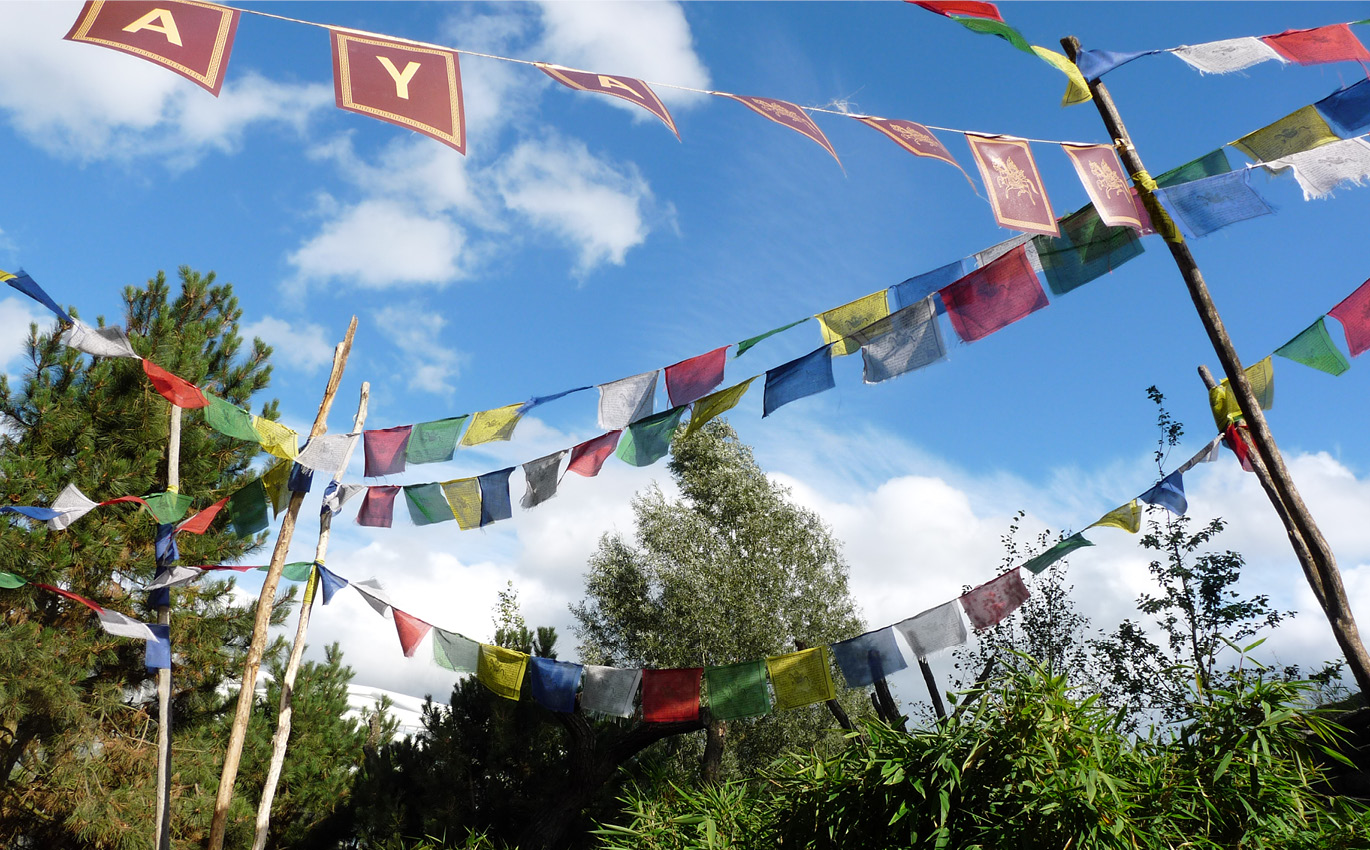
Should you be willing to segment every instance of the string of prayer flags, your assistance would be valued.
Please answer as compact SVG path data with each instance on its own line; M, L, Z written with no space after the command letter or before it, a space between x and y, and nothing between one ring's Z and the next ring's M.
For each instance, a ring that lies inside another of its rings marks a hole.
M916 156L936 159L947 163L957 168L974 188L973 181L945 147L928 128L914 121L888 119L866 116L853 116L858 120L885 135L902 148Z
M560 399L569 395L594 388L593 384L558 392L550 395L533 397L523 403L520 407L518 412L521 415L543 404Z
M392 526L394 500L401 488L397 485L375 485L367 487L367 493L360 507L356 520L357 524L364 526L388 528Z
M1249 184L1249 172L1245 169L1169 187L1156 189L1154 193L1169 213L1181 221L1191 236L1201 237L1234 223L1273 213L1273 209L1264 200Z
M1370 145L1362 138L1352 138L1298 153L1264 164L1271 173L1278 173L1286 169L1292 170L1306 200L1324 197L1345 181L1359 186L1370 177Z
M469 416L462 415L445 419L422 423L413 426L405 450L405 464L422 464L452 461L459 435Z
M374 477L400 473L405 470L407 446L413 426L405 425L392 428L368 430L363 431L363 443L365 463L364 477Z
M1158 187L1164 188L1226 173L1232 170L1226 152L1223 148L1218 148L1210 153L1156 176L1155 181Z
M336 593L348 585L348 581L329 570L323 564L315 562L314 566L318 571L323 599L323 604L328 605Z
M728 345L680 362L665 368L664 373L666 387L671 406L678 407L689 404L708 394L723 382Z
M631 465L640 467L652 465L669 453L672 438L686 409L682 406L639 420L628 427L625 438L620 441L616 453L617 457Z
M435 626L432 631L433 635L433 649L434 661L440 666L453 672L476 673L478 669L480 649L479 643L455 632L450 632Z
M860 346L860 342L847 338L856 332L888 316L890 312L886 290L881 290L817 315L823 342L831 346L831 356L843 356L855 352Z
M1142 510L1137 499L1133 500L1112 510L1086 528L1101 527L1114 527L1134 534L1139 531L1142 514Z
M946 350L936 318L935 300L931 295L922 301L892 313L889 318L881 323L889 325L887 331L861 346L863 362L863 381L868 384L879 383L924 367L945 358Z
M1029 592L1022 580L1019 568L1014 568L962 595L959 600L975 630L985 630L996 625L1020 607L1029 597Z
M1275 354L1338 377L1350 368L1349 362L1333 342L1326 326L1326 318L1324 315L1291 340L1275 350Z
M149 360L143 359L142 364L145 372L156 390L167 400L176 406L188 409L206 408L209 402L197 387L184 379L169 372Z
M445 497L462 531L480 527L482 511L481 506L482 501L480 484L476 477L446 481L441 485Z
M599 385L600 397L598 408L598 425L608 431L622 430L632 423L653 413L658 370L654 370Z
M987 190L996 221L1002 226L1010 229L1056 236L1060 233L1040 174L1027 141L1011 137L964 133Z
M556 495L559 480L558 476L561 460L567 454L566 449L523 464L526 483L525 493L521 501L521 506L526 509L530 509L546 501Z
M540 657L529 657L528 662L528 678L531 695L541 705L551 711L562 713L571 713L575 711L576 693L579 688L583 665Z
M73 318L68 314L26 273L21 268L18 272L12 273L0 269L0 281L4 281L12 288L26 295L44 306L54 313L60 322L65 325L74 324Z
M903 636L917 658L924 660L938 652L964 644L968 636L959 605L955 599L895 624L893 628Z
M1019 247L943 289L939 292L953 327L962 340L969 342L979 340L1049 305L1047 299L1027 259L1026 245Z
M622 430L614 430L582 443L572 448L566 472L574 472L585 477L596 477L607 458L614 452L622 434Z
M520 698L521 689L529 659L529 655L511 649L482 643L479 648L477 671L477 680L496 695L516 701Z
M1240 37L1195 45L1185 45L1170 51L1184 62L1202 73L1220 74L1243 70L1254 65L1267 61L1286 62L1285 58L1258 37Z
M641 671L641 702L644 722L652 723L687 722L699 719L700 699L700 689L703 673L703 667L677 669L646 669Z
M1169 474L1149 490L1138 497L1140 501L1148 504L1161 506L1178 515L1184 515L1187 511L1187 499L1185 495L1182 474L1177 471Z
M1039 236L1033 237L1033 245L1050 288L1055 295L1063 295L1112 271L1119 266L1141 255L1144 250L1138 231L1130 227L1111 227L1105 224L1092 204L1060 220L1061 237Z
M1368 280L1330 310L1329 314L1338 320L1342 325L1351 355L1356 356L1370 348L1370 280Z
M1314 107L1343 138L1355 136L1370 128L1370 78L1340 89L1314 103Z
M160 0L156 2L105 3L88 1L64 39L101 46L129 54L166 68L192 81L217 97L220 92L233 45L240 12L224 6L195 0Z
M353 433L312 436L295 459L295 463L301 467L312 470L319 470L331 476L342 473L345 463L360 435Z
M394 621L404 657L413 657L418 645L427 634L431 628L430 624L399 609L391 606Z
M763 399L763 419L782 406L799 399L831 389L835 386L830 347L825 345L808 354L767 371Z
M277 422L260 416L252 416L252 425L258 436L258 440L264 449L271 454L284 460L292 461L298 456L299 438L298 432Z
M259 443L259 436L252 424L253 418L251 414L228 401L210 393L204 393L208 403L203 409L203 414L206 424L218 432L237 439Z
M781 711L794 709L835 698L835 692L827 648L820 646L776 656L767 657L765 661L768 674L775 693L775 710Z
M655 93L644 81L634 78L581 71L546 63L536 62L532 63L553 79L572 89L600 93L620 98L639 106L657 117L680 139L679 132L667 109Z
M735 359L757 344L772 336L793 328L810 320L813 317L805 317L803 318L742 341L736 344L737 349L734 355Z
M1112 145L1074 145L1062 144L1061 147L1072 163L1093 204L1095 211L1104 224L1113 227L1130 227L1141 231L1142 223L1137 216L1126 175Z
M464 155L467 150L458 52L373 35L329 28L332 50L335 101L338 108L362 114L421 133L447 145Z
M907 663L895 641L893 627L888 626L846 640L831 644L830 650L849 687L865 687L907 667Z
M581 697L581 710L625 718L634 714L634 701L641 683L643 671L639 669L629 669L595 665L585 665L583 673L583 685Z
M95 508L99 504L85 496L74 484L68 482L53 501L50 507L59 514L45 522L50 530L63 530Z
M705 667L704 678L711 718L718 720L726 720L767 715L771 713L771 702L766 679L766 664L762 659L721 666Z
M971 270L966 259L960 259L941 267L905 280L887 289L887 296L890 310L896 311L904 309L920 302L963 277ZM938 312L945 312L945 307L939 307Z
M808 138L821 146L841 165L840 160L831 144L821 130L804 110L795 104L785 101L762 97L743 96L720 92L712 93L736 101L754 112L776 123L789 128Z
M1025 569L1034 574L1038 574L1067 554L1079 548L1095 545L1078 532L1058 542L1048 549L1021 565Z
M486 473L477 477L480 493L480 528L498 521L512 518L512 514L509 481L511 475L515 468L510 467Z
M52 592L85 606L95 612L101 626L108 634L144 640L154 640L155 636L148 625L118 612L107 609L88 599L66 590L51 585L34 582L33 586Z
M1261 39L1282 57L1300 65L1309 65L1343 61L1370 62L1370 54L1344 22L1310 29L1288 30L1280 34L1265 36Z
M405 485L403 489L411 519L416 526L421 526L454 520L455 516L447 500L441 485L436 483Z
M1231 144L1259 162L1268 162L1338 141L1338 137L1313 105L1307 105L1269 125L1240 137Z
M354 496L366 489L366 485L356 484L341 484L336 481L331 481L325 490L323 498L323 503L321 511L337 515L344 504Z
M507 441L512 438L514 431L522 416L520 403L475 413L471 418L470 423L460 444L468 447L494 441Z
M1230 423L1242 421L1243 415L1235 395L1231 390L1229 381L1225 379L1209 391L1209 400L1218 430L1224 430ZM1274 396L1272 359L1268 356L1245 370L1247 380L1256 399L1262 410L1267 410L1273 407Z
M1176 469L1176 473L1183 474L1201 463L1207 463L1216 461L1219 455L1219 448L1223 435L1219 434L1202 449L1182 465Z
M228 505L229 521L235 535L241 538L249 538L265 530L269 525L267 514L267 494L261 478L258 478L238 490L230 496Z
M132 346L123 328L116 325L93 328L78 319L73 319L72 325L61 333L60 340L67 346L94 356L141 359Z
M753 376L733 386L700 398L693 406L690 419L685 432L686 439L703 427L706 423L736 406L757 376Z

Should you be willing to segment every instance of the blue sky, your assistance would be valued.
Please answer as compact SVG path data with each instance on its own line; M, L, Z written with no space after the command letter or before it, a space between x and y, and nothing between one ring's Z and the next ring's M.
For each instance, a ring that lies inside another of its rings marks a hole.
M528 66L463 56L469 154L333 106L328 38L321 29L244 14L221 98L135 57L62 40L80 4L0 3L0 153L7 177L0 217L0 268L24 267L60 301L116 319L121 287L185 263L234 283L247 329L276 345L274 394L288 424L307 430L333 348L354 313L360 327L330 430L346 430L360 381L371 382L370 427L389 427L475 411L654 369L865 295L1009 238L955 168L906 155L880 134L842 116L816 115L846 170L813 143L724 99L658 88L680 127L680 142L653 117L611 99L567 90ZM836 362L837 388L761 419L759 383L730 418L767 470L825 518L846 545L857 597L873 627L914 614L994 576L1009 515L1022 507L1037 527L1077 529L1150 486L1155 413L1143 390L1157 384L1189 432L1171 468L1208 440L1212 423L1195 366L1217 364L1163 243L1148 237L1144 256L979 343L949 341L949 360L880 386L863 386L857 357ZM1094 106L1059 107L1065 78L1037 60L906 3L525 4L277 3L244 8L513 57L962 129L1050 140L1107 142ZM496 590L514 580L530 621L558 625L566 655L575 643L565 605L580 598L584 562L602 532L631 529L630 495L655 481L669 487L664 465L639 471L612 460L599 479L568 478L558 499L481 532L412 527L400 516L390 531L339 524L328 563L347 578L380 577L400 607L444 627L487 639ZM1305 203L1292 179L1256 180L1279 212L1191 242L1242 358L1252 363L1287 341L1370 276L1360 256L1370 191L1344 186L1330 199ZM1363 77L1357 65L1258 65L1244 73L1203 77L1174 56L1144 57L1105 78L1152 174L1186 162ZM1360 445L1370 373L1363 361L1337 379L1278 358L1271 426L1340 559L1356 610L1370 622L1370 538L1359 519L1370 506L1370 453ZM1000 3L1004 17L1032 42L1056 49L1063 34L1112 51L1160 48L1370 18L1370 3L1079 3ZM1186 478L1194 514L1233 522L1224 544L1248 554L1248 588L1302 612L1273 643L1283 660L1313 664L1336 651L1264 497L1227 455ZM423 659L402 660L391 627L347 594L314 618L313 644L339 639L360 680L413 693L446 693L452 678ZM594 392L537 409L508 444L460 452L453 464L415 467L387 484L443 480L524 462L596 435ZM1146 581L1144 554L1125 533L1103 529L1071 563L1077 601L1106 629L1129 614ZM729 384L808 352L821 342L813 322L767 341L727 367ZM1053 144L1033 144L1058 216L1088 201L1066 158ZM0 369L19 374L18 340L40 308L14 295L0 297ZM938 135L969 170L965 141L946 131ZM291 554L308 558L314 535L304 523Z

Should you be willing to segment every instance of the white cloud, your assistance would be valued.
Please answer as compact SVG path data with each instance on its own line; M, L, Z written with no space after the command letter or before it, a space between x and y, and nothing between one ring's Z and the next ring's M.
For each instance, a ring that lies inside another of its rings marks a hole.
M5 370L21 355L28 337L30 325L36 322L42 324L51 315L44 311L40 313L38 308L25 298L11 296L0 300L0 370Z
M257 321L241 326L240 332L244 339L260 338L274 348L273 359L276 363L284 362L303 372L311 374L332 363L333 347L328 341L327 333L322 326L306 322L293 323L268 315Z
M459 374L462 357L457 351L441 344L441 332L447 322L441 315L417 302L404 305L390 305L376 312L374 317L377 325L403 354L404 363L403 374L409 388L439 394L450 394L455 388L454 381Z
M425 216L408 205L386 199L369 199L342 209L324 225L322 230L288 257L302 280L320 282L341 281L352 282L364 288L381 289L413 284L443 285L463 276L460 259L465 238L463 230L451 219Z

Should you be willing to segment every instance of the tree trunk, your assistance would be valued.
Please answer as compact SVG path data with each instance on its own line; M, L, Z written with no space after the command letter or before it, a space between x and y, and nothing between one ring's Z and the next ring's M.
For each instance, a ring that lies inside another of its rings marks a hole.
M722 779L722 761L727 730L726 722L721 720L711 720L706 727L706 744L701 763L701 780L706 785L717 785Z

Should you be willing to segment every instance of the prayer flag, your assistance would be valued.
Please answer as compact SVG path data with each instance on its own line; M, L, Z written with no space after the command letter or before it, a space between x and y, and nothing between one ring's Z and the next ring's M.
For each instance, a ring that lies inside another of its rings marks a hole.
M685 437L689 437L701 428L710 420L722 414L736 406L757 376L753 376L731 387L715 392L700 399L693 405L690 420L686 428Z
M979 340L1048 305L1047 298L1027 260L1026 246L1021 246L940 291L940 296L947 307L949 319L958 335L966 342Z
M367 33L348 32L330 28L336 106L341 109L369 116L421 133L448 145L463 155L467 151L458 52L389 39Z
M476 478L479 485L481 502L479 526L483 527L497 521L512 518L512 510L510 496L509 479L515 467L509 467L504 469L483 474Z
M203 409L203 414L206 424L220 433L237 439L255 442L259 442L259 437L252 425L252 415L228 401L209 393L204 393L208 403Z
M775 693L775 710L780 711L793 709L835 698L835 694L828 654L826 647L820 646L766 658L766 665Z
M445 481L441 486L451 509L461 529L467 530L479 527L481 523L481 487L476 477Z
M472 446L494 441L507 441L512 438L514 431L522 416L520 410L523 404L519 403L479 412L474 414L461 442L462 446Z
M773 329L764 333L747 339L737 343L737 350L734 356L735 359L760 342L774 335L778 334L809 321L811 317L810 316Z
M1272 60L1284 63L1285 59L1261 39L1253 37L1239 37L1189 46L1185 45L1171 51L1176 56L1202 73L1226 73L1242 70L1253 65Z
M831 652L849 687L864 687L872 685L876 681L906 668L907 664L895 641L893 628L889 626L831 645Z
M1057 224L1039 172L1027 141L1011 137L964 133L986 187L996 221L1003 227L1033 233L1058 235Z
M342 506L354 496L366 489L365 485L357 484L340 484L336 481L331 481L324 493L322 510L335 515L339 512Z
M782 406L796 400L831 389L835 386L830 347L825 345L808 354L767 371L763 400L763 419Z
M1036 236L1033 243L1052 293L1061 296L1112 271L1117 267L1141 254L1144 250L1137 231L1129 227L1109 227L1102 222L1094 206L1090 205L1060 220L1061 237Z
M526 489L520 505L527 510L533 508L556 495L558 484L558 474L561 461L567 452L563 450L523 464L526 481Z
M393 604L376 579L368 579L352 582L351 586L361 594L364 600L375 610L378 615L384 616L387 610L393 608Z
M287 460L278 462L265 472L261 477L267 497L271 504L274 516L278 517L287 509L291 496L291 492L288 485L290 476L293 471L293 463Z
M240 538L248 538L266 529L269 525L267 517L267 503L266 492L261 478L253 480L230 496L228 505L229 521L236 536Z
M1202 449L1182 465L1176 469L1177 473L1183 474L1201 463L1207 463L1215 461L1219 454L1219 445L1222 439L1222 434L1218 434Z
M888 331L865 343L861 349L863 360L863 381L868 384L879 383L934 363L947 355L937 322L933 296L929 296L922 301L893 313L888 320Z
M672 439L686 408L682 406L642 419L628 427L625 438L619 443L616 454L623 461L634 466L650 466L669 453Z
M524 676L529 660L529 655L514 650L481 643L479 649L477 672L477 680L498 696L515 701L519 699Z
M960 607L954 600L920 613L893 626L904 638L917 658L925 659L939 652L966 643L967 631L962 618Z
M401 473L406 469L406 452L412 429L410 424L386 429L367 430L363 431L365 465L364 477L372 477Z
M308 493L312 486L313 469L300 465L297 461L290 464L290 470L287 482L287 489L292 493Z
M1303 107L1273 123L1239 138L1231 144L1260 162L1268 162L1338 141L1337 137L1313 105Z
M348 581L329 570L322 563L314 563L315 568L319 571L320 585L323 598L323 604L328 605L335 594L348 585Z
M179 493L165 492L150 495L143 497L145 506L159 524L173 524L184 517L193 502L193 498Z
M1163 188L1231 172L1231 167L1224 148L1218 148L1210 153L1163 173L1155 178L1156 185Z
M0 508L0 513L10 513L17 514L36 521L48 521L54 519L59 516L59 512L50 508L27 506L4 506Z
M285 564L282 569L281 577L286 580L296 582L300 582L307 581L315 566L314 562L305 561L303 562L294 562ZM269 565L258 568L262 571L269 571Z
M357 524L365 526L388 528L392 526L393 508L393 502L400 489L398 485L377 485L367 487L367 494L359 510L356 520Z
M1101 527L1114 527L1132 533L1137 533L1140 528L1142 512L1138 499L1134 499L1129 502L1112 510L1086 528Z
M296 431L279 423L260 416L252 416L252 425L263 448L271 454L284 460L293 461L298 454L299 435Z
M61 341L68 346L94 356L141 359L132 346L123 328L115 325L93 328L78 319L73 319L72 326L61 333Z
M1226 427L1223 433L1224 441L1237 457L1243 470L1249 472L1254 471L1251 459L1252 446L1244 438L1243 433L1248 428L1244 422L1234 422Z
M148 624L148 628L152 632L154 637L145 644L145 668L149 670L169 669L172 665L170 635L170 624Z
M436 482L403 486L403 488L411 519L416 526L420 526L448 521L455 518L454 513L446 499L442 486Z
M1232 422L1240 421L1244 416L1226 378L1220 384L1209 391L1209 399L1218 429L1223 430ZM1262 410L1267 410L1273 407L1273 362L1270 356L1245 369L1247 380L1256 399Z
M1138 497L1140 501L1148 504L1161 506L1178 515L1184 515L1187 510L1187 501L1184 491L1182 474L1178 472L1172 472L1146 492Z
M1036 56L1068 77L1068 84L1060 105L1064 107L1092 100L1092 95L1088 83L1075 64L1062 54L1037 45L1032 45L1031 49Z
M881 290L817 315L824 344L832 345L832 356L842 356L855 352L860 347L860 343L846 338L854 333L890 315L886 290Z
M1355 357L1370 348L1370 280L1368 280L1328 312L1342 324L1350 352Z
M51 507L60 514L47 521L47 525L50 530L64 530L99 504L83 495L76 486L68 482L53 501Z
M609 430L621 430L633 422L652 414L658 371L654 371L640 374L599 385L600 395L598 410L598 422L600 427Z
M14 589L24 585L28 582L18 575L0 570L0 588L9 589Z
M721 384L723 380L728 345L664 368L666 390L672 407L682 406L702 398Z
M430 624L391 605L391 609L404 656L413 657L418 645L431 628Z
M1343 61L1370 62L1370 54L1344 22L1310 29L1288 30L1280 34L1260 37L1262 41L1287 60L1303 65L1309 65Z
M905 150L917 156L937 159L958 168L969 182L973 182L944 146L928 128L921 124L911 121L879 118L867 116L853 116L858 120L885 135Z
M886 290L890 310L900 310L916 304L963 277L972 270L966 259L961 259L936 269L908 279ZM938 313L945 312L945 308L939 306Z
M1021 567L1035 574L1040 573L1052 564L1071 552L1079 548L1093 546L1093 543L1078 532L1058 542L1048 549L1021 565Z
M1352 138L1281 158L1264 164L1269 171L1277 173L1291 167L1306 200L1323 197L1329 194L1344 181L1359 185L1370 178L1370 146L1364 138Z
M1062 144L1061 147L1071 161L1093 204L1099 218L1109 227L1129 227L1142 230L1142 222L1137 216L1126 175L1112 146L1106 145L1074 145Z
M1325 324L1324 315L1287 343L1275 350L1275 354L1310 367L1336 376L1340 375L1349 369L1349 362L1333 342Z
M464 415L440 420L422 423L413 426L405 451L405 464L420 464L450 461L454 456L457 440L463 426L469 417Z
M1076 58L1076 64L1084 79L1091 82L1096 80L1108 72L1143 56L1150 55L1161 52L1160 50L1149 50L1130 52L1122 52L1095 49L1080 51Z
M711 718L715 720L726 720L745 717L763 716L771 713L771 701L766 682L766 664L762 659L723 666L712 666L705 668L704 679Z
M948 17L956 17L965 16L988 19L1002 22L1003 20L995 4L978 0L907 0L926 10Z
M586 665L584 669L584 682L581 698L581 710L627 718L633 714L635 697L642 679L642 671L638 669L627 669L593 665Z
M1158 188L1154 193L1171 215L1177 217L1193 237L1201 237L1234 223L1273 213L1273 209L1264 200L1249 184L1249 172L1245 169L1166 188Z
M0 281L6 282L9 286L26 295L51 310L63 324L74 324L74 319L61 308L32 278L22 270L14 274L0 269Z
M993 627L1012 613L1029 598L1029 593L1021 578L1019 569L1015 568L973 589L960 597L960 601L974 628L981 630Z
M1335 127L1339 135L1345 138L1357 135L1370 127L1370 78L1341 89L1314 103L1314 106L1329 124Z
M233 45L240 12L224 6L195 0L157 0L153 2L95 2L88 0L65 39L102 46L129 54L162 66L192 81L218 97Z
M758 114L776 123L789 128L805 136L820 145L840 164L840 160L826 137L804 110L795 104L785 101L761 97L743 96L720 92L714 94L737 101Z
M571 450L571 455L566 472L574 472L585 477L595 477L608 457L614 452L622 434L622 430L615 430L577 445Z
M576 693L579 688L583 665L539 657L530 657L528 661L529 683L532 696L539 704L552 711L562 713L572 713L575 709Z
M183 408L192 409L208 406L208 401L198 388L186 380L167 371L148 360L142 360L144 370L156 390L171 403Z
M204 574L204 569L197 567L174 565L159 570L155 577L153 582L146 586L145 590L149 592L187 585L194 581Z
M679 139L679 132L666 107L644 81L634 78L581 71L546 63L536 62L532 63L549 76L566 86L573 89L600 93L617 97L637 105L659 118Z
M97 611L97 617L102 627L108 634L149 641L157 639L149 625L123 614L109 609L102 608Z
M550 395L534 397L523 403L520 407L518 412L521 415L536 407L549 402L554 401L569 395L594 388L592 384L568 390L561 391Z
M1022 233L975 253L973 257L974 263L972 270L982 268L1020 247L1024 249L1028 263L1034 272L1041 272L1042 268L1034 245L1040 236L1034 234Z
M642 705L644 721L651 723L680 722L693 721L699 719L700 699L700 688L703 672L703 667L677 669L646 669L642 671Z
M354 433L312 436L295 459L297 465L313 470L319 470L331 477L339 476L345 471L344 466L359 435Z
M433 627L433 643L434 661L441 667L456 672L475 673L478 669L480 644L460 634Z

